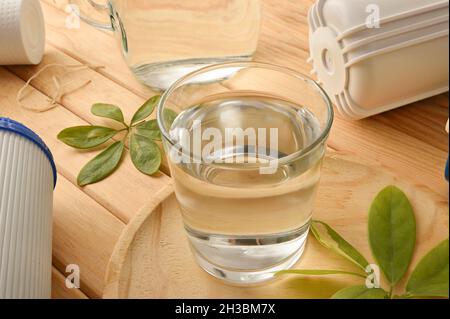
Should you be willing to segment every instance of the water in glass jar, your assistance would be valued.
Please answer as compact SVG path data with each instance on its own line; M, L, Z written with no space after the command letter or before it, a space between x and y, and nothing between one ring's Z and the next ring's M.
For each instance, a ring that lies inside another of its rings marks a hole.
M222 142L223 149L215 148L208 153L208 161L214 160L213 164L195 163L170 164L175 183L177 198L181 206L184 222L193 251L200 265L213 275L238 284L242 283L261 282L261 275L271 278L273 273L265 274L265 270L285 269L297 261L303 250L309 227L313 203L319 180L323 149L284 164L280 162L273 174L261 174L257 164L284 157L309 147L318 137L321 131L319 122L308 109L274 97L245 95L221 95L213 98L185 111L178 116L171 128L174 137L180 128L194 133L194 126L200 123L203 133L209 128L214 128L226 135L225 131L230 128L253 129L277 129L277 150L259 152L259 146L236 142L232 147ZM233 163L224 164L225 159L234 159ZM212 141L207 139L202 142L202 147Z
M165 90L175 81L184 75L205 66L218 63L249 60L256 49L260 24L261 6L260 0L213 0L191 1L169 0L111 0L113 23L116 30L116 35L121 44L126 62L138 78L143 82L153 88Z

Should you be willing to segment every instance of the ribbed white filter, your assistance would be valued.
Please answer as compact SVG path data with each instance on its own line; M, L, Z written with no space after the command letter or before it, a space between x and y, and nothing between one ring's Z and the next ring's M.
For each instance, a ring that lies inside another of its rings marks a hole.
M43 151L31 141L15 133L0 130L0 298L51 298L52 235L52 212L53 190L54 183L51 165Z

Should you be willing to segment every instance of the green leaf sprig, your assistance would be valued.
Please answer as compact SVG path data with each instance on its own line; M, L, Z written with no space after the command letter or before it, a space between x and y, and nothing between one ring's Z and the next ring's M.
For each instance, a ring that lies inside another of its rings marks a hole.
M61 141L70 146L79 149L89 149L100 146L108 141L121 132L127 132L122 140L114 142L84 166L78 175L77 182L80 187L99 182L113 173L119 165L123 156L127 139L129 139L129 144L131 159L136 168L141 172L148 175L153 175L158 171L162 160L161 150L155 141L161 141L161 134L156 120L146 120L154 111L159 101L160 95L152 97L148 100L137 110L132 119L130 125L126 123L121 109L117 106L109 104L97 103L92 106L91 111L94 115L113 120L122 124L123 128L119 130L102 126L78 126L65 129L58 134L57 138Z
M377 195L370 208L368 225L370 246L374 257L389 284L389 289L375 288L369 288L364 285L353 286L342 289L332 296L333 299L379 299L402 298L439 297L449 297L449 239L445 240L438 245L422 258L413 271L407 283L405 293L400 296L393 296L394 289L404 276L410 265L415 246L416 236L416 223L413 209L406 195L398 188L394 186L388 186ZM327 275L348 275L366 278L368 262L353 246L328 225L320 221L312 221L311 232L321 245L338 253L356 265L362 272L353 272L341 270L293 270L279 271L277 275L289 274L322 276Z

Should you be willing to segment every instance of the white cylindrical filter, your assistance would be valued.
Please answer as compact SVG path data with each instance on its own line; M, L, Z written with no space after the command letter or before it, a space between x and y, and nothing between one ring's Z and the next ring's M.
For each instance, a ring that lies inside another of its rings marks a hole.
M0 118L0 298L37 298L42 299L51 297L52 241L52 218L53 190L56 183L56 170L52 155L42 140L32 131L21 124L10 119Z
M43 14L39 0L0 0L0 65L38 64L42 59L44 53L45 41L45 28Z
M352 119L360 119L392 109L447 91L449 86L449 0L319 0L312 6L308 17L310 28L310 50L314 73L343 116Z

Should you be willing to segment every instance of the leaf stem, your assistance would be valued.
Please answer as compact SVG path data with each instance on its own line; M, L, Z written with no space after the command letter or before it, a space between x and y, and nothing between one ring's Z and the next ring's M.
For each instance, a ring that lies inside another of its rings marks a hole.
M137 126L145 122L147 120L142 120L142 121L135 123L131 125L130 124L130 128L136 127Z
M347 275L354 276L366 279L366 275L365 275L358 273L339 270L323 270L301 269L292 269L290 270L286 270L280 271L275 274L277 276L287 274L304 275L309 276L307 275L314 276L335 275Z
M126 146L126 141L128 137L130 132L128 128L126 135L125 133L125 135L122 140L122 141Z
M393 294L393 290L394 288L391 284L389 292L388 296L390 300L391 298L392 300Z

